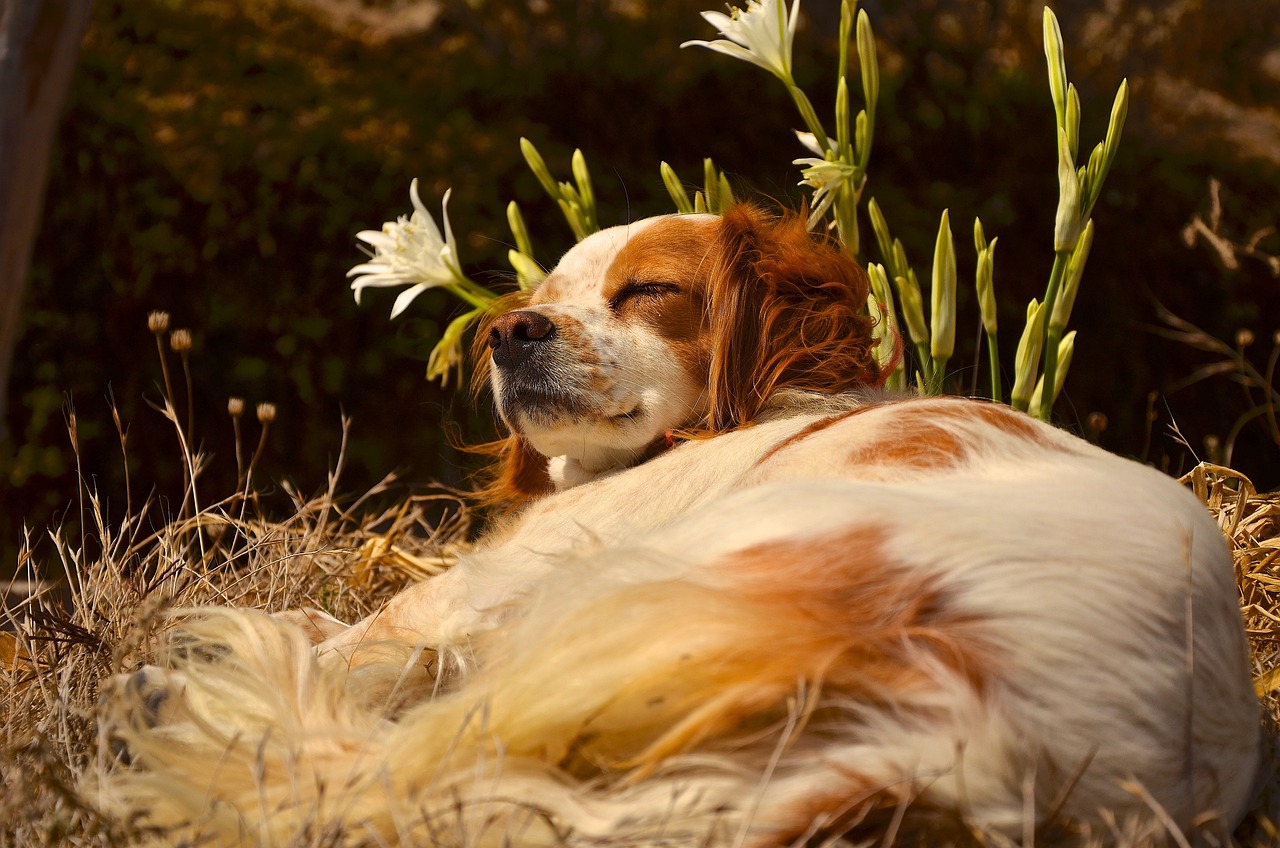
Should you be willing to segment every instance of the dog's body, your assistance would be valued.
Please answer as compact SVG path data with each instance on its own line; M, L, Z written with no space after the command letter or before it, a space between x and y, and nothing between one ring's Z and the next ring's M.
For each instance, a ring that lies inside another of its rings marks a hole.
M1258 722L1229 556L1219 530L1198 503L1170 479L996 404L954 399L894 399L856 389L875 382L877 368L859 311L866 286L854 264L787 224L772 223L748 208L720 219L692 215L607 231L575 247L525 308L498 317L488 335L500 412L513 431L499 490L529 506L444 575L409 589L374 616L311 647L298 628L248 613L212 613L189 624L186 645L167 660L186 675L184 696L162 723L132 721L120 731L147 772L120 777L114 788L127 806L168 822L207 817L225 838L282 842L301 829L339 824L386 841L791 845L855 832L872 810L948 811L980 826L1020 835L1049 819L1089 823L1166 814L1182 829L1210 811L1228 828L1244 811L1256 761ZM222 645L215 658L189 649L192 642Z

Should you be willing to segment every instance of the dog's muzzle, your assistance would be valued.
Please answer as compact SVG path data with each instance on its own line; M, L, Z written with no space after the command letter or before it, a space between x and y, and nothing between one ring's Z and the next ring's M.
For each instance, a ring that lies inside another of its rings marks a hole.
M543 349L547 347L556 334L556 327L549 319L537 312L526 310L519 310L504 314L495 320L490 329L488 341L494 363L504 373L513 372L525 366Z
M501 412L510 425L519 431L522 423L549 423L563 419L581 416L585 411L581 396L575 387L564 385L552 375L564 376L564 368L555 368L557 332L556 325L546 316L532 310L520 310L501 315L491 327L488 340L500 387L497 398Z

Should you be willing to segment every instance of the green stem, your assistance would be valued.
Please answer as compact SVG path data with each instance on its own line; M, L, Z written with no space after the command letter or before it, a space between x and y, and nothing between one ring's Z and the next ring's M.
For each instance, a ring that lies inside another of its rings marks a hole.
M464 277L459 277L459 282L446 284L445 288L459 298L476 308L485 309L489 307L494 299L491 293Z
M928 392L930 396L939 396L943 394L945 371L945 367L949 357L937 358L932 360L932 371L927 382Z
M830 144L826 133L822 126L810 101L801 89L794 85L789 85L789 90L798 109L809 130L814 136L817 144L824 154L830 150Z
M844 185L839 190L839 194L834 205L837 227L841 239L849 253L856 259L860 251L860 241L857 226L857 209L858 199L851 185Z
M1036 413L1037 417L1045 421L1050 420L1054 399L1053 387L1056 379L1058 348L1062 327L1055 327L1052 320L1052 314L1070 256L1070 250L1056 251L1044 303L1045 322L1042 353L1043 361L1042 374L1044 382L1040 408Z
M1002 391L998 344L996 333L986 333L991 383L991 399L999 403L1002 399Z

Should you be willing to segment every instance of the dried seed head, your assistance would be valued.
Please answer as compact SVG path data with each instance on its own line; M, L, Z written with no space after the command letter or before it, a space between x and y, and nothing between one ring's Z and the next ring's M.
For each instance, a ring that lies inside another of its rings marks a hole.
M162 334L168 330L170 319L169 313L162 311L151 311L148 316L148 327L151 333L159 335Z
M190 331L184 328L174 330L170 336L170 345L172 350L179 353L183 353L189 351L192 345L192 339Z
M1237 331L1235 338L1236 344L1238 348L1245 348L1252 344L1255 340L1254 334L1250 329L1245 328Z
M274 404L268 402L264 402L257 405L256 412L258 421L265 424L271 423L276 418L276 408Z
M237 397L229 397L227 405L227 410L230 416L234 418L238 418L243 414L244 408L244 399Z
M1106 430L1109 422L1107 416L1100 412L1095 411L1088 415L1085 424L1087 432L1095 439L1099 435Z

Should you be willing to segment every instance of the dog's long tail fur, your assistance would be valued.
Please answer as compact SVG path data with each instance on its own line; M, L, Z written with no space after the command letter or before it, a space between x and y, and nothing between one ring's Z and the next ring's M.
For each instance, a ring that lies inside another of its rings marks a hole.
M123 698L114 729L135 763L108 773L99 788L105 800L163 827L196 823L224 843L281 844L339 829L383 839L466 845L498 843L518 830L520 844L563 844L568 832L655 844L731 844L751 826L755 841L814 823L814 793L856 804L909 764L884 765L880 775L850 772L849 762L874 762L864 749L859 759L824 765L792 731L811 719L806 739L838 724L841 735L872 722L911 723L912 707L954 709L965 677L912 616L911 587L898 587L904 600L898 613L864 623L849 615L847 591L838 599L843 625L836 628L824 612L831 587L813 586L814 603L777 598L777 588L742 562L732 564L748 578L734 587L672 580L636 585L593 578L589 592L569 577L531 600L521 619L476 641L480 670L453 689L387 716L386 705L364 703L362 676L321 658L295 626L250 611L202 610L185 623L160 659L172 679L184 681L164 722ZM769 780L773 807L787 812L767 812L760 803L762 779ZM404 657L381 668L390 679L401 675ZM894 587L882 582L865 594L883 599ZM899 669L886 678L877 667Z

